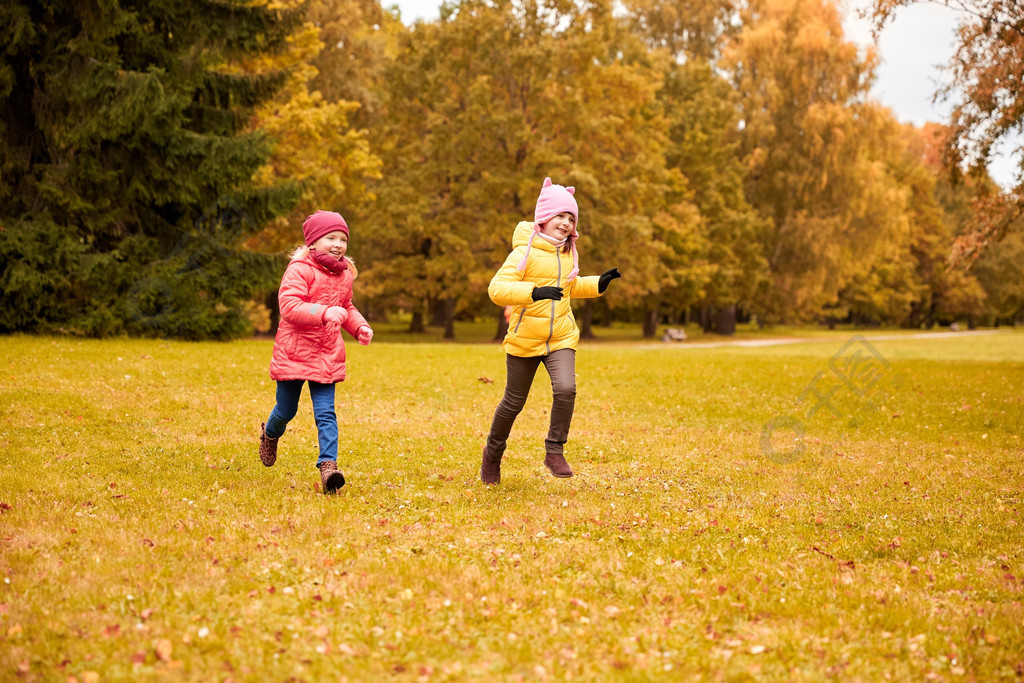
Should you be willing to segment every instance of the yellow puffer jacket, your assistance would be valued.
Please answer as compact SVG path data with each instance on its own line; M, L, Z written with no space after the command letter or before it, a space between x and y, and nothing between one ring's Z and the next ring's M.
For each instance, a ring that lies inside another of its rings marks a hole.
M508 332L502 345L507 354L519 357L542 356L563 348L575 348L579 339L579 333L570 304L570 298L598 298L598 276L576 277L570 283L564 280L573 267L572 253L558 252L556 247L538 236L533 240L525 270L518 272L517 267L525 252L534 228L534 223L524 221L517 225L513 238L513 249L491 281L488 290L491 300L499 306L513 306ZM542 286L563 286L563 298L558 301L548 300L532 301L533 288Z

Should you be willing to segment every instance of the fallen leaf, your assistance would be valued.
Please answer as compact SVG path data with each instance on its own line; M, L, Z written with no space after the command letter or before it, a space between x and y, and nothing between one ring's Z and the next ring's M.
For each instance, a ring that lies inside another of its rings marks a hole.
M173 646L170 640L166 639L160 639L156 644L155 651L159 660L165 662L169 662L173 652Z

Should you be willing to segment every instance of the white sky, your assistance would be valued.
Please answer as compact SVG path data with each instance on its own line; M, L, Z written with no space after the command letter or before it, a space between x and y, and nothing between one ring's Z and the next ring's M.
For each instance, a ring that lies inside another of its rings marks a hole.
M939 84L949 80L943 69L952 54L957 16L955 11L939 4L923 3L899 9L893 22L887 25L879 38L878 47L880 59L872 92L876 99L891 109L899 120L921 125L927 121L945 122L951 108L948 103L932 102ZM1019 138L999 149L989 168L994 179L1006 188L1011 187L1024 141ZM843 25L847 38L865 46L871 44L870 22L856 17L856 9L870 7L870 0L846 0L846 20ZM397 4L405 23L411 23L418 19L432 20L439 15L440 0L383 0L384 5Z

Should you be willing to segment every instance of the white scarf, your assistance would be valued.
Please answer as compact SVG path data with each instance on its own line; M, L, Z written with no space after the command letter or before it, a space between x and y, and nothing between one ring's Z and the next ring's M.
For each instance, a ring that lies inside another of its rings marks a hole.
M554 246L559 247L563 246L567 241L570 237L563 238L560 240L552 236L550 236L542 232L538 232L535 234Z

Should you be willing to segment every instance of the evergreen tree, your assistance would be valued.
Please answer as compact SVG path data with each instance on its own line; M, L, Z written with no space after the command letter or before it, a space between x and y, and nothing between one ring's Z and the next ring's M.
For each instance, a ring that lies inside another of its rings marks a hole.
M251 111L281 86L283 73L246 73L235 66L243 56L281 48L301 14L232 0L205 1L99 2L10 0L0 7L0 193L0 289L3 293L0 331L60 329L97 335L126 332L197 338L224 338L242 333L248 325L240 309L246 297L276 275L277 265L238 249L247 234L294 202L294 190L286 185L256 190L251 177L268 155L268 141L258 132L247 131Z

